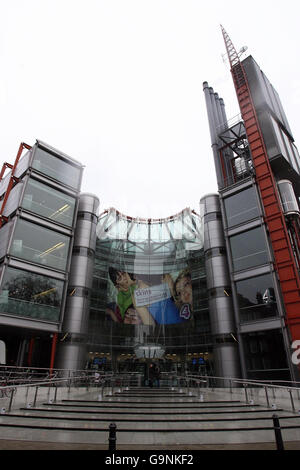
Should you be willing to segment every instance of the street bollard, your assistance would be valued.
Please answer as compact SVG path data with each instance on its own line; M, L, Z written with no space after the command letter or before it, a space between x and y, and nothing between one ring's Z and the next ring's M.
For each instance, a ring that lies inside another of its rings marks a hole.
M272 414L274 429L276 442L277 450L284 450L284 448L281 431L278 415L274 414L273 416Z
M116 425L115 423L111 423L109 426L109 451L115 451L116 449Z
M8 410L10 413L12 406L13 400L16 389L14 388L12 388L11 391L10 399L9 404Z
M38 392L38 388L40 387L36 386L35 394L34 399L33 405L35 408L37 399Z

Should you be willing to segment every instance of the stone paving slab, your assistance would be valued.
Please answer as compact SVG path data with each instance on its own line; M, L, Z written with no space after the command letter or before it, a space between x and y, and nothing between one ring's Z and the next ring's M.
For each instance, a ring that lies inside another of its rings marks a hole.
M252 450L276 450L276 444L269 442L263 442L259 443L235 444L187 445L183 446L181 445L156 446L138 445L117 445L117 450L134 450L138 451L161 450L159 451L170 450L176 451L185 450L197 451L200 450L206 451L217 450ZM108 450L108 445L100 444L61 443L47 442L41 442L25 441L0 439L0 450L62 450L75 451L90 450L94 451L101 450ZM295 441L284 442L284 450L300 450L300 443Z

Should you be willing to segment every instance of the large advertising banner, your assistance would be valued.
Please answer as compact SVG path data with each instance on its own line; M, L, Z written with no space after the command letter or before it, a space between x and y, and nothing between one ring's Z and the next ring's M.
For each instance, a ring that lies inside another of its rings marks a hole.
M106 313L111 317L113 321L120 323L153 325L158 324L174 324L189 321L192 315L192 290L191 275L188 269L158 276L158 275L143 276L122 271L110 267L108 276L107 303Z

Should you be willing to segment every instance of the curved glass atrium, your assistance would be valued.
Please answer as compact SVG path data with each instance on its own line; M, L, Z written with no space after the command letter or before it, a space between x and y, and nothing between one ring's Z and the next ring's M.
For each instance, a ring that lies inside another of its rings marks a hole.
M118 368L127 370L147 358L162 358L165 363L187 364L205 363L210 347L210 332L207 301L206 280L203 252L203 228L200 216L188 208L173 216L162 219L146 219L129 217L112 208L103 212L98 218L96 252L90 313L89 346L93 359L98 355L99 361L118 364Z

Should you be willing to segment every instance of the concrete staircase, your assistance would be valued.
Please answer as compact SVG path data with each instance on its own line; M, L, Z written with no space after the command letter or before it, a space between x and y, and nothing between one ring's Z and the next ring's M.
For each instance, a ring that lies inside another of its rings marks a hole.
M93 389L85 393L38 404L34 407L23 406L0 415L0 439L15 440L19 442L54 443L58 445L64 444L97 445L103 449L108 449L109 427L112 422L116 425L116 449L180 449L225 448L234 445L246 448L253 444L262 446L267 443L277 449L272 417L275 413L279 417L283 443L293 442L300 450L300 415L280 408L275 410L258 403L248 404L227 394L221 397L219 393L206 389L179 390L168 387L156 388L136 387L129 389L116 389L113 393L108 390Z

